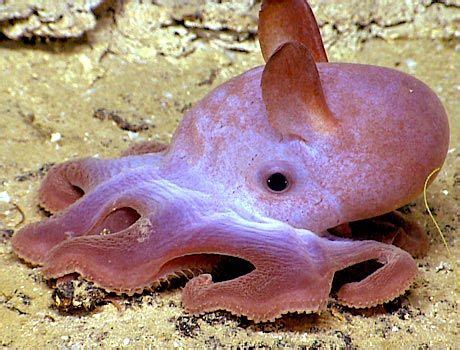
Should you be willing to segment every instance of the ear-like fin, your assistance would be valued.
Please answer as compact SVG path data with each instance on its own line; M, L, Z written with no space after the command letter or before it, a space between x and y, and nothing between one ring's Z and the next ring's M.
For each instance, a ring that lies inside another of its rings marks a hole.
M263 0L262 7L259 16L259 40L261 47L263 56L266 62L278 47L287 42L292 42L296 41L305 45L311 52L316 62L327 62L328 60L321 36L320 31L313 13L309 5L306 0Z
M262 95L268 113L269 123L284 136L297 136L303 139L307 139L313 134L326 134L334 130L337 122L327 105L316 64L308 49L303 44L296 42L290 42L284 44L271 56L264 69L262 77Z

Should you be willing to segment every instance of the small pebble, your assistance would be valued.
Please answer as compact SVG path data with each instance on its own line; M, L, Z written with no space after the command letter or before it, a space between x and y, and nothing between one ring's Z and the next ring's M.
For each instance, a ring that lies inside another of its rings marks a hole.
M84 55L79 55L78 58L85 72L88 72L92 70L93 66L91 61L88 56Z
M128 131L128 136L130 140L135 140L139 138L139 133L130 131Z
M50 141L54 143L55 142L57 142L61 140L61 138L62 138L60 133L52 133L51 136Z
M4 191L5 192L0 192L0 202L2 202L9 203L11 200L11 198L8 193Z
M123 345L126 346L128 346L130 343L130 339L129 338L125 338L123 341Z
M411 69L415 69L417 66L417 62L414 60L410 58L405 61L405 62L408 68Z
M441 261L437 267L436 265L436 272L445 271L452 271L452 268L449 263L443 262Z

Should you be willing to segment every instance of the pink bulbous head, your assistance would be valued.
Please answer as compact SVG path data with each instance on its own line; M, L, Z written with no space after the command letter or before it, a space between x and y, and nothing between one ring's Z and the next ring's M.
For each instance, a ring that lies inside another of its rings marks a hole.
M391 211L407 203L421 193L426 178L436 168L442 166L448 148L449 131L446 113L437 96L422 82L411 76L395 70L376 66L340 63L328 63L319 31L298 32L298 28L318 28L313 15L304 1L298 1L297 8L282 6L276 1L265 1L260 15L259 34L266 65L249 71L216 88L194 107L184 118L175 135L167 158L187 176L185 182L193 181L205 191L212 188L212 192L221 194L219 200L286 222L294 226L319 232L343 223L375 216Z

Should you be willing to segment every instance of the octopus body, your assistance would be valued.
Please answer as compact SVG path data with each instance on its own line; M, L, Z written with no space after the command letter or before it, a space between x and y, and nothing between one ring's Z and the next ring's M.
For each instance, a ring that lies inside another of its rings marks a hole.
M318 312L326 307L335 273L364 262L375 261L379 267L357 281L350 281L337 288L335 297L339 303L353 307L370 307L393 299L408 289L418 270L413 257L427 250L427 236L419 226L393 211L421 194L427 175L443 163L447 151L449 134L446 114L438 98L426 85L409 75L383 67L341 63L329 63L313 13L304 0L265 0L262 5L259 24L259 38L266 65L251 70L225 83L210 93L185 115L168 146L150 142L134 146L117 159L90 158L67 162L52 168L39 189L40 204L55 215L25 227L13 237L13 250L27 262L41 266L46 278L58 278L75 273L111 292L135 294L179 272L193 276L183 288L183 304L188 311L195 313L224 309L257 321L270 320L288 312ZM227 279L215 280L210 272L226 258L245 262L245 270Z

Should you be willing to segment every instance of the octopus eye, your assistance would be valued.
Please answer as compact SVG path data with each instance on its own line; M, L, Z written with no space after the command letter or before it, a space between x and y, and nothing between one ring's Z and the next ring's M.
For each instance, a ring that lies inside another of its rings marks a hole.
M286 190L289 186L289 182L287 178L284 174L278 172L269 176L266 182L269 189L274 192L282 192Z

